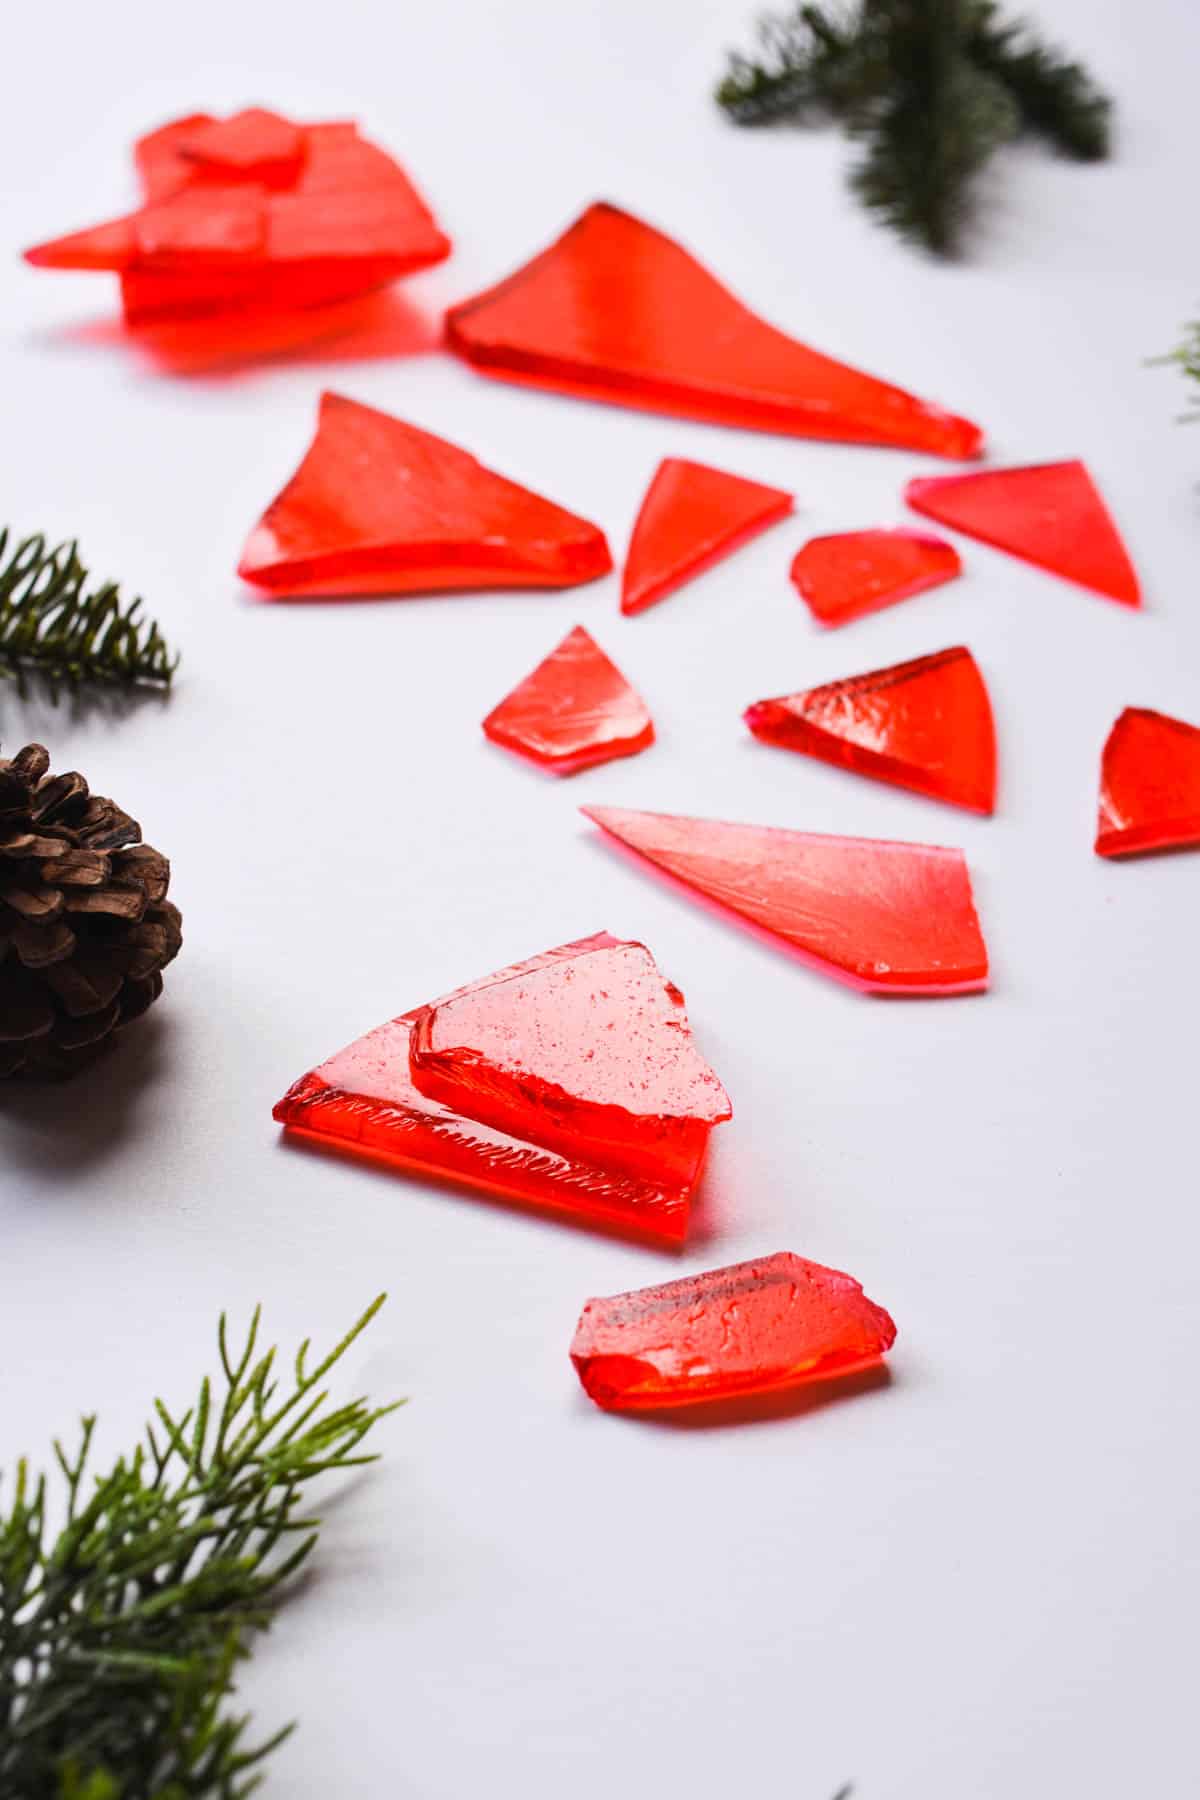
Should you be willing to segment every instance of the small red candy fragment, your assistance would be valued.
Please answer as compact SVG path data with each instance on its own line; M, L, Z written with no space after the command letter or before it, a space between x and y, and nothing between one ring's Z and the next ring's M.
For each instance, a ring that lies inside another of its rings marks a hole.
M772 1392L875 1368L895 1341L896 1329L890 1316L867 1298L855 1278L786 1252L585 1304L569 1354L587 1394L604 1410L647 1411Z
M1140 606L1139 582L1119 533L1083 462L1072 460L1053 464L986 471L962 477L916 479L907 484L906 499L913 509L955 529L1131 607Z
M241 178L262 180L271 186L285 186L296 178L306 150L303 129L279 115L260 108L249 108L224 121L209 120L179 134L172 145L179 157L219 176L235 175Z
M559 775L568 775L605 761L638 753L654 742L653 723L645 703L583 627L578 625L483 721L484 732L493 741Z
M1150 709L1126 708L1114 725L1103 750L1096 852L1105 857L1121 857L1168 849L1200 846L1200 728Z
M694 462L668 457L658 467L635 522L623 573L621 609L626 615L643 611L792 511L793 499L789 493Z
M322 395L316 436L297 471L248 538L237 573L275 597L394 594L452 589L569 586L606 574L613 564L603 533L594 525L483 466L467 452L417 427L329 391Z
M982 436L976 425L810 349L757 317L679 244L628 213L604 202L591 205L555 243L494 287L454 307L447 315L448 344L467 360L492 375L624 405L715 422L822 439L907 447L958 458L978 455Z
M993 717L986 685L969 650L961 646L780 698L757 701L743 715L751 731L763 741L821 759L832 764L980 812L992 813L995 801L996 751Z
M810 962L866 992L936 996L981 990L987 986L988 958L973 900L967 866L961 850L932 845L803 833L784 829L587 805L580 810L605 831L674 878L756 926L786 940Z
M961 574L961 560L952 545L931 536L899 528L866 530L816 537L804 545L793 560L790 578L820 624L831 627L841 625L943 583Z

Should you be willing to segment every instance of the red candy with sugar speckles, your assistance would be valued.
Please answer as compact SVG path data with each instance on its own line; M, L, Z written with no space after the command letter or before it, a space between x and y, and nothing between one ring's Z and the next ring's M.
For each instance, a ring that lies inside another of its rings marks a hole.
M1103 751L1096 853L1108 857L1125 857L1161 850L1200 846L1200 728L1150 709L1128 708L1117 719Z
M565 776L613 758L635 754L654 742L654 728L646 704L583 627L577 627L484 719L483 731L493 741L556 774Z

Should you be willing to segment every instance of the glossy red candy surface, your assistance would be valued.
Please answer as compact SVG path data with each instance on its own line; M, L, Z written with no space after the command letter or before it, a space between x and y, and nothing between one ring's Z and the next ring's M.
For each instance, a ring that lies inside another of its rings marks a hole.
M583 627L577 626L484 720L483 729L490 739L556 774L567 775L613 758L635 754L654 742L654 726L644 701Z
M895 1341L896 1329L888 1314L868 1299L856 1279L787 1252L611 1297L586 1302L571 1347L571 1357L586 1393L602 1408L619 1411L648 1411L776 1391L876 1367Z
M938 996L979 990L987 986L988 958L973 900L965 858L960 850L930 845L812 834L778 828L602 807L582 807L584 814L623 844L700 895L787 942L807 960L859 988L882 993Z
M928 590L961 574L962 564L954 547L932 536L904 529L871 529L816 537L808 541L796 555L791 566L791 580L819 623L833 628Z
M447 589L568 586L593 579L612 568L604 535L596 526L490 470L464 450L414 426L339 395L323 394L316 435L298 470L249 535L237 573L270 594L288 597L412 593Z
M1095 849L1103 857L1121 857L1168 849L1200 846L1200 728L1153 710L1129 707L1118 718L1103 749L1099 811Z
M793 499L789 493L685 459L667 458L660 464L643 500L633 531L623 572L621 610L628 615L643 611L792 511Z
M942 800L988 814L995 808L996 746L991 704L983 678L969 650L960 646L893 666L751 705L743 716L751 731L765 742Z
M722 423L817 438L906 447L958 458L976 456L982 443L979 428L903 391L814 351L756 316L682 246L634 216L604 202L590 206L556 242L494 287L454 307L446 317L450 347L489 374L536 383L585 397Z

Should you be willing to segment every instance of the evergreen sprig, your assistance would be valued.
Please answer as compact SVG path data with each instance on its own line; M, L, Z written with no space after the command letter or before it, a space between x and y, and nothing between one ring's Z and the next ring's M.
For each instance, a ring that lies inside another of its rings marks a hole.
M1063 154L1082 160L1102 159L1109 151L1111 105L1081 66L1045 45L1025 26L1002 20L995 0L859 0L857 7L803 4L790 16L762 21L758 57L733 56L715 97L739 125L837 120L865 147L850 177L862 200L892 228L942 255L960 248L970 209L971 181L999 145L1025 131L1039 134Z
M1200 384L1200 319L1187 325L1180 343L1174 350L1158 360L1176 365L1190 381ZM1200 418L1200 396L1197 403L1182 416L1190 422Z
M193 1406L177 1415L157 1400L142 1442L102 1475L87 1475L96 1419L86 1417L73 1455L55 1441L54 1453L65 1484L65 1524L51 1531L46 1480L20 1461L0 1525L0 1793L8 1800L243 1800L258 1784L263 1761L292 1728L251 1746L248 1719L229 1710L237 1668L315 1546L319 1521L299 1511L305 1487L317 1476L375 1461L358 1446L391 1406L371 1408L364 1399L329 1408L322 1382L384 1303L381 1295L336 1346L310 1371L308 1340L301 1346L286 1390L276 1374L276 1350L258 1353L259 1309L239 1355L230 1356L224 1314L217 1331L222 1375L215 1385L205 1376Z
M89 572L81 561L74 540L50 547L42 534L31 535L10 548L10 532L0 530L0 675L14 679L23 695L31 672L44 677L55 698L63 686L72 690L87 682L130 687L142 684L169 685L177 664L155 622L142 620L140 598L123 604L118 585L108 581L85 593Z

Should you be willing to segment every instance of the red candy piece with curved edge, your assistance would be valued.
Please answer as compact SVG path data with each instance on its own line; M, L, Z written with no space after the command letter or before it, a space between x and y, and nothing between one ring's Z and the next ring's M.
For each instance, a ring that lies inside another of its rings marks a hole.
M587 1394L604 1410L647 1411L779 1391L876 1367L895 1341L896 1327L887 1312L870 1301L854 1278L786 1252L585 1304L569 1354Z
M620 842L701 895L792 945L806 960L861 990L893 994L939 996L980 990L987 986L988 962L964 856L958 848L804 833L785 829L585 805L583 813Z
M1200 728L1150 709L1127 708L1115 723L1103 750L1096 852L1105 857L1122 857L1167 849L1200 846Z
M667 458L658 467L635 522L623 573L621 609L626 615L643 611L792 511L793 496L783 491L688 460Z
M977 455L982 437L976 425L810 349L757 317L680 245L635 217L605 202L590 206L556 242L496 286L454 307L447 315L448 342L459 354L489 374L614 403L719 423L824 439L906 447L958 458Z
M906 501L916 511L1128 606L1140 606L1138 579L1114 523L1083 462L1074 460L1054 464L987 471L961 477L916 479L906 487Z
M996 771L995 731L987 688L970 651L961 646L787 696L755 702L743 716L748 727L762 740L919 793L985 813L994 810Z
M653 723L645 703L583 627L577 626L483 721L483 730L491 740L559 775L567 775L614 758L636 754L654 742Z
M613 566L604 535L596 526L484 467L469 452L384 413L329 392L322 395L316 436L301 465L248 538L237 573L272 594L294 597L407 593L466 588L557 587L579 584L606 573Z
M795 556L790 571L792 581L820 624L831 627L844 624L941 584L961 574L962 564L954 547L932 536L900 528L866 530L821 536L809 540Z

